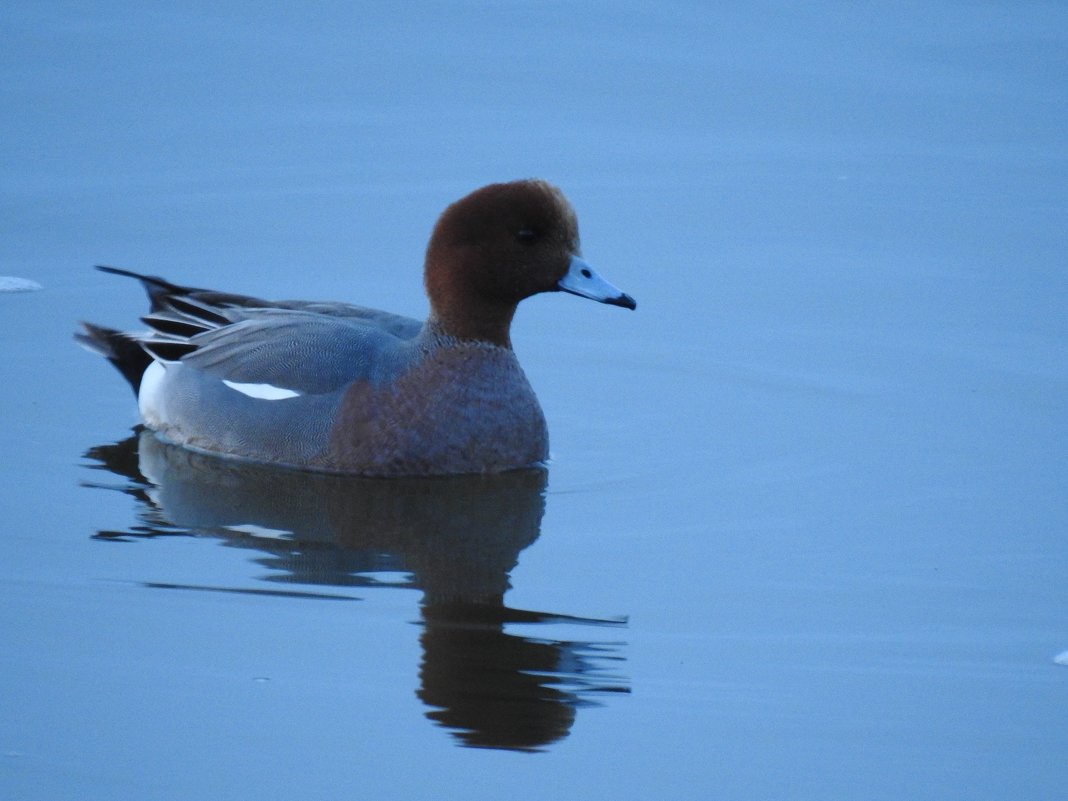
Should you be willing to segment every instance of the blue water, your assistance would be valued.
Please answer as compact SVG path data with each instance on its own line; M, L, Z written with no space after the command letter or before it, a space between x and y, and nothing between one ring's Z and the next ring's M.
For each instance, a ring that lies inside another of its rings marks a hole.
M1059 797L1067 784L1068 621L1068 324L1064 253L1068 252L1068 11L1056 3L689 6L431 3L409 8L187 4L169 9L120 4L9 3L0 12L0 274L37 282L43 290L0 294L0 510L0 698L0 797L16 799L359 798L1006 799ZM512 338L549 419L553 458L547 472L426 483L337 480L223 465L135 436L135 402L117 373L70 341L77 320L132 326L145 308L138 285L90 270L101 262L264 297L349 300L419 317L426 312L418 274L428 232L443 206L483 183L537 175L560 185L578 210L586 259L639 302L634 314L555 294L522 306Z

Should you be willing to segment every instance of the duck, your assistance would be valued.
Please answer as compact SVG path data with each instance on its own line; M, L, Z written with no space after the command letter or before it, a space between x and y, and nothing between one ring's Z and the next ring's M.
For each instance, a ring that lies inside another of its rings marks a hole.
M75 340L112 363L134 390L142 424L167 442L221 457L303 470L381 477L425 476L499 472L546 464L550 451L545 415L513 349L509 331L519 302L541 293L562 292L633 311L637 302L598 274L581 256L577 215L560 189L541 179L528 179L483 186L448 206L436 221L426 250L423 277L430 308L426 321L340 302L268 301L255 297L175 284L159 277L110 266L97 266L103 272L139 280L148 297L147 331L130 332L84 322Z

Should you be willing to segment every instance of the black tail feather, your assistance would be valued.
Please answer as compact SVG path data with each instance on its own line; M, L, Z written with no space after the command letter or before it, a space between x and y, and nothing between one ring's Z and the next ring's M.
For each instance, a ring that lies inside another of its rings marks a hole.
M141 274L130 270L104 265L96 265L96 269L106 273L135 279L141 282L150 300L150 312L157 312L175 308L175 298L186 298L203 306L225 307L269 307L276 304L256 297L174 284L160 277ZM194 317L203 317L202 311L192 313ZM224 324L229 321L220 317L217 323Z
M178 362L186 355L196 350L196 346L186 341L155 339L143 339L138 344L153 357L165 362Z
M141 320L152 329L162 335L182 339L187 339L212 329L208 325L179 315L169 315L163 312L143 316Z
M155 312L167 308L166 299L175 296L182 296L205 291L196 288L183 286L171 283L160 277L141 274L130 270L104 265L96 265L96 269L106 273L135 279L141 282L150 300L150 311Z
M75 340L88 349L105 357L123 376L131 386L136 397L138 393L144 372L152 361L152 357L146 352L138 342L122 332L82 321L83 333L75 333Z

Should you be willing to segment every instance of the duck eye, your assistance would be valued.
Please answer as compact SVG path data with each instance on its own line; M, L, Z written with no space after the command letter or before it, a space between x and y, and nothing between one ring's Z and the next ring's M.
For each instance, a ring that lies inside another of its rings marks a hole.
M517 231L515 236L520 242L527 243L531 243L537 239L537 233L533 228L527 227L523 227Z

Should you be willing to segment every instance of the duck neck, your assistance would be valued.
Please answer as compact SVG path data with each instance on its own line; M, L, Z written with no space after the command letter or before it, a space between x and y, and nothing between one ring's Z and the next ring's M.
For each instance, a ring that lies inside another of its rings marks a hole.
M512 340L508 333L512 328L512 319L516 313L516 303L512 302L487 301L482 299L477 304L460 302L447 303L444 308L430 308L429 327L455 340L470 342L482 342L512 350Z
M480 303L477 309L466 309L462 307L450 306L448 310L432 309L429 321L430 328L443 336L462 341L486 343L511 350L510 327L516 308L516 303L489 304Z

